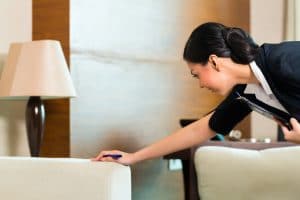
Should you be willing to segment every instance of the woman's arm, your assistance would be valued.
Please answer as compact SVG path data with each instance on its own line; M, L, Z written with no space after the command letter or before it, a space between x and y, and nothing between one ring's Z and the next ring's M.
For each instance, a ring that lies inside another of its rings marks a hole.
M116 150L108 151L104 151L100 152L98 156L91 160L98 161L107 161L116 162L127 165L136 163L137 162L158 157L177 151L196 145L201 144L215 135L215 132L209 128L208 122L213 113L210 114L191 124L164 138L138 151L134 153L127 153L120 151ZM121 154L122 157L118 159L114 159L110 157L102 157L107 154Z

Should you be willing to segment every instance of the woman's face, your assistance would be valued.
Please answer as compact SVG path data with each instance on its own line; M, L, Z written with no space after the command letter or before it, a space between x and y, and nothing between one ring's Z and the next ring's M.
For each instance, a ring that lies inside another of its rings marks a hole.
M202 88L206 88L213 92L218 94L225 95L229 93L235 84L232 81L230 74L226 73L226 70L223 70L211 62L207 62L207 64L203 65L203 64L187 62L187 64L190 70L193 77L198 79L200 87Z

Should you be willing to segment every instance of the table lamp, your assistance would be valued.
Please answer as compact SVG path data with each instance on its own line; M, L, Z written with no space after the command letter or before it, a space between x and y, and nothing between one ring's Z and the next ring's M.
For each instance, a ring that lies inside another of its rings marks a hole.
M12 43L9 50L8 56L1 75L0 84L0 99L7 99L20 100L28 99L26 110L26 128L30 151L31 156L38 157L43 136L45 120L45 111L42 99L47 99L75 97L75 92L65 58L59 41L51 40L39 40L37 41L33 41L21 43Z

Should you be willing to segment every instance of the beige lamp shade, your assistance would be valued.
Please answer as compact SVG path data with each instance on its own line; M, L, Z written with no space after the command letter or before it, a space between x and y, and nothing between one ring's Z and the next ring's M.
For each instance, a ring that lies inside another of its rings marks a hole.
M44 99L74 97L76 96L66 61L59 41L51 40L41 40L37 41L33 41L21 43L14 43L10 45L9 53L2 72L0 82L0 98L26 99L30 96L39 96Z

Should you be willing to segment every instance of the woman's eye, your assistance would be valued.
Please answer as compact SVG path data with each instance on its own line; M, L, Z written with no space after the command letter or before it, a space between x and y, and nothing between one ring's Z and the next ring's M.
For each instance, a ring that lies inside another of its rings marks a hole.
M192 77L198 79L199 79L198 75L194 74L192 74Z
M199 76L192 71L191 70L191 74L193 78L199 79Z

